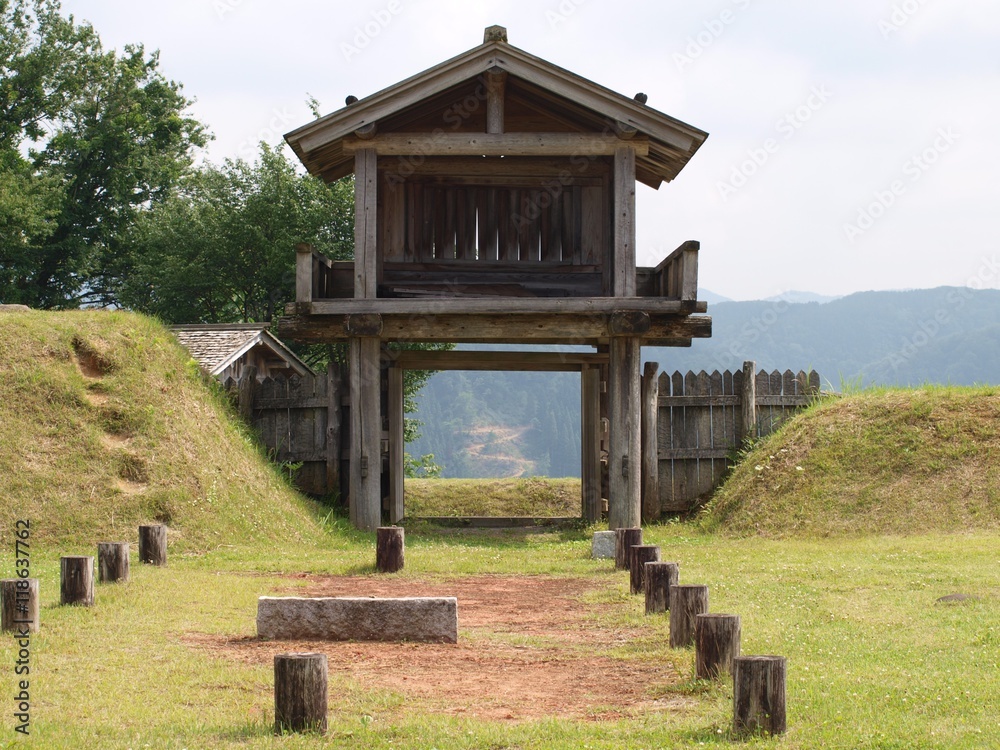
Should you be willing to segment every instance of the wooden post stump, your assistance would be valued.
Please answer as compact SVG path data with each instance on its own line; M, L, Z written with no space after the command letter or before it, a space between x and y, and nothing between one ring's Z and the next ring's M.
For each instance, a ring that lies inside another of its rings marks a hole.
M393 573L402 570L404 566L404 529L400 527L377 527L376 546L376 568L378 572L387 573Z
M287 732L314 732L325 734L327 730L327 720L328 664L326 655L318 653L287 653L274 656L275 701L275 735Z
M159 566L166 565L167 559L167 527L163 525L140 525L139 530L139 557L141 562Z
M697 615L708 613L708 586L702 585L675 585L670 587L670 648L677 648L686 647L692 645L694 641L695 619Z
M645 595L645 611L647 615L669 611L670 587L679 584L679 563L654 561L645 563L644 591Z
M741 735L756 733L764 733L772 735L783 734L786 730L786 695L787 665L785 657L775 656L737 656L733 661L734 694L733 698L734 732Z
M629 561L628 556L629 547L642 544L642 528L620 528L615 530L616 536L615 561L615 570L628 570Z
M94 602L94 560L93 556L62 556L61 561L61 578L60 601L62 605L71 605L92 606Z
M645 563L659 561L660 549L658 545L633 545L629 551L630 594L643 594L645 587Z
M39 592L39 579L31 578L16 578L0 580L0 631L8 631L23 632L25 627L30 632L38 632L40 627Z
M739 615L723 614L698 614L695 623L695 644L696 648L695 675L696 679L719 679L726 675L732 675L732 660L740 654L741 632L741 623Z
M107 542L98 544L98 580L103 583L128 582L130 575L130 567L129 556L130 546L128 542Z

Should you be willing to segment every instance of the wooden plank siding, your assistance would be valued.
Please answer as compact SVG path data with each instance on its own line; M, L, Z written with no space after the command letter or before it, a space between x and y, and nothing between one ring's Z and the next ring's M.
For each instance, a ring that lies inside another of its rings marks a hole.
M663 374L659 378L657 433L659 470L660 512L687 512L705 500L720 483L744 434L742 389L744 376L742 371ZM758 438L770 434L785 420L812 402L819 392L820 380L818 372L756 372L755 423L748 434Z

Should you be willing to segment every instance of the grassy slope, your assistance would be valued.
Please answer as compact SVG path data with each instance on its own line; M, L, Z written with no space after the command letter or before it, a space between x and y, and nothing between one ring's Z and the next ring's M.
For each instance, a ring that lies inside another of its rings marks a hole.
M527 478L477 479L406 479L405 496L407 516L499 516L572 517L581 515L581 484L578 478Z
M98 540L136 540L139 523L164 522L169 526L171 547L180 551L200 551L219 546L285 540L316 541L322 537L308 502L291 490L267 464L246 433L229 417L224 401L204 381L190 359L165 328L145 317L123 313L93 312L50 313L0 313L0 476L4 477L4 502L0 504L0 529L12 529L16 519L30 519L33 543L92 550Z
M809 535L915 534L932 531L959 531L1000 528L1000 389L993 387L966 388L930 387L920 389L870 391L824 401L793 420L751 452L709 504L702 519L706 529L732 533L776 536Z

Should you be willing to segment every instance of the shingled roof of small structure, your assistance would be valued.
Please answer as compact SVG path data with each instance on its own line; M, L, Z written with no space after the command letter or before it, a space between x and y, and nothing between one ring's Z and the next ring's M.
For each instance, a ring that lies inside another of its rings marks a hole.
M171 329L180 342L204 370L215 377L255 346L260 344L273 351L276 356L286 361L289 367L301 375L309 374L312 370L284 344L267 330L269 324L257 323L243 324L205 324L172 326Z

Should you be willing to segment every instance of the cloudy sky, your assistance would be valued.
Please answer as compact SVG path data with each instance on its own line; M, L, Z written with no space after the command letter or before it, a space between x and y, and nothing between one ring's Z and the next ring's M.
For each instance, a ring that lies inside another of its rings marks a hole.
M701 240L701 286L734 299L762 298L798 289L836 296L864 290L923 288L946 285L1000 288L1000 5L992 0L846 0L824 3L783 0L717 0L695 3L676 0L536 0L477 2L450 0L281 0L131 0L62 0L64 11L92 22L109 48L136 41L161 51L161 69L197 101L192 110L216 135L206 158L253 157L257 141L279 142L284 133L310 120L307 97L318 98L324 113L340 108L346 95L366 96L481 43L484 26L506 25L512 44L623 94L648 93L649 105L711 133L708 141L676 180L657 191L638 186L639 262L653 265L685 239Z

